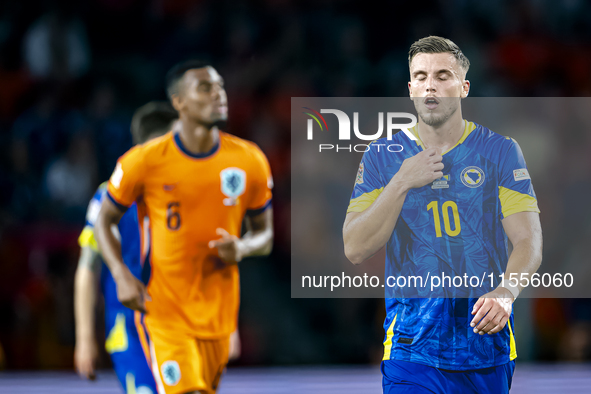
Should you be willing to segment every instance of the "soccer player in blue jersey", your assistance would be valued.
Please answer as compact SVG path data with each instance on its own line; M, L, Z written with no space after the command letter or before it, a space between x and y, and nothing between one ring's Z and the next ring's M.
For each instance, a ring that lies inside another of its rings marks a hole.
M541 263L542 235L536 198L524 158L517 142L462 118L461 102L469 93L470 83L466 78L469 62L458 46L448 39L431 36L415 42L409 52L410 81L409 92L419 116L418 124L412 130L416 141L399 131L390 141L383 139L372 143L362 159L343 229L345 254L355 264L361 263L386 245L386 276L435 275L442 273L459 276L485 271L503 275L506 281L489 287L489 292L479 297L454 297L458 293L440 291L430 295L417 291L414 298L394 298L395 290L386 295L385 348L382 366L384 393L509 393L516 359L512 305L523 287L509 278L531 278ZM377 149L379 144L400 144L404 150L396 153ZM507 239L513 244L513 252L508 254Z
M96 282L100 270L100 285L105 302L106 349L110 356L117 376L127 394L157 394L155 381L145 355L145 338L141 337L136 327L139 321L132 310L125 307L118 301L115 283L110 272L102 261L94 235L94 226L101 204L106 192L106 182L100 186L89 204L85 227L79 238L81 253L75 277L75 303L76 333L75 366L81 376L94 380L95 361L98 354L95 338L94 316L96 303ZM143 208L135 204L125 214L119 223L117 234L121 241L123 259L130 270L138 279L146 281L150 273L149 262L145 262L149 245L149 240L145 231L144 214ZM167 102L151 102L138 109L133 117L131 127L134 143L142 143L162 135L169 131L178 115Z

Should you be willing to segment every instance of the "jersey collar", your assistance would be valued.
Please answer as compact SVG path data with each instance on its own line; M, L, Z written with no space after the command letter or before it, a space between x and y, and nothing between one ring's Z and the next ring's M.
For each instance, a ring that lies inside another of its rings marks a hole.
M464 131L462 136L458 142L443 153L442 155L444 155L459 145L463 143L473 130L476 129L476 125L472 122L470 122L464 119ZM425 147L419 136L418 129L418 123L417 125L409 129L417 139L415 142L425 151Z
M194 153L188 150L183 144L179 133L175 131L174 136L174 140L175 144L180 151L184 154L192 158L201 159L209 157L216 153L219 150L221 138L221 134L218 139L218 140L214 146L207 152L201 153Z

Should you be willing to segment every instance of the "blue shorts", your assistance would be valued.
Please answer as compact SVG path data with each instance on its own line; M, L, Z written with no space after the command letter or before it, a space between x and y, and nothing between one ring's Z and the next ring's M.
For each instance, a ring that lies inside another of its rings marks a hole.
M515 360L503 365L489 368L465 371L457 371L443 370L417 363L395 360L387 360L382 362L381 367L383 378L382 385L384 394L404 394L408 393L431 394L459 393L492 394L504 394L509 392L515 367Z
M152 372L141 344L139 335L134 322L134 311L125 307L107 306L105 313L106 333L107 337L105 347L111 358L115 372L126 393L145 394L156 394L157 390L155 381Z

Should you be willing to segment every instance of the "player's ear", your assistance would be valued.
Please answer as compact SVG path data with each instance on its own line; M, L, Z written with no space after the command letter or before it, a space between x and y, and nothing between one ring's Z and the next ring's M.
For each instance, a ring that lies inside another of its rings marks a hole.
M470 87L470 81L468 80L464 80L462 87L461 97L462 99L467 97L469 93Z
M409 96L412 101L412 92L411 87L411 83L409 80L408 84Z
M181 110L182 108L182 101L179 95L180 94L175 94L171 95L171 102L173 107L177 112Z

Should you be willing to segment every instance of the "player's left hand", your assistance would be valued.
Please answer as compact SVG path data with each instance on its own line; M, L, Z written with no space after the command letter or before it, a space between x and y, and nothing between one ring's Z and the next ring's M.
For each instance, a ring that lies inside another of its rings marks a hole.
M231 334L230 338L229 353L229 361L231 361L235 360L239 358L241 353L241 341L240 341L238 329L237 329Z
M512 304L514 300L513 296L509 290L503 287L500 287L480 297L475 304L471 315L475 315L470 324L470 326L474 328L474 332L482 335L485 333L494 334L502 330L506 324L511 314L512 308Z
M219 256L224 262L234 264L240 262L244 256L244 247L239 237L230 234L224 229L217 227L216 234L222 237L219 239L210 241L208 245L210 249L217 248Z

